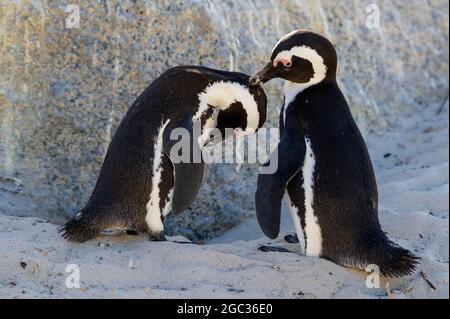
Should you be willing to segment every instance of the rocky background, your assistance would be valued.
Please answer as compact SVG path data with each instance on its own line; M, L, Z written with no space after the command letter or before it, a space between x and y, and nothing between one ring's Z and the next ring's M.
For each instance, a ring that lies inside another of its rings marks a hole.
M191 64L252 73L264 64L279 37L297 28L307 28L326 34L336 45L340 60L338 74L341 85L363 134L385 130L396 123L399 118L444 103L448 98L448 52L449 5L447 0L380 1L256 0L235 1L225 0L59 1L0 1L0 212L13 215L41 217L60 224L82 207L93 189L104 154L123 114L145 87L156 77L170 67L182 64ZM209 165L203 188L191 210L168 221L169 231L200 241L217 236L253 213L253 199L257 170L256 165ZM281 104L280 83L275 81L265 88L269 97L269 119L265 127L276 127L279 108ZM66 12L68 4L77 4L80 9L80 28L67 28L66 20L70 13ZM373 3L379 7L381 16L379 27L372 28Z

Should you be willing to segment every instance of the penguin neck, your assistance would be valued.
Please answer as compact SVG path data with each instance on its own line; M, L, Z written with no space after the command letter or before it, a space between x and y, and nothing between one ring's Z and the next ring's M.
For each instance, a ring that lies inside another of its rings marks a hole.
M283 88L284 95L284 99L285 99L284 103L285 109L293 102L299 98L304 97L311 95L314 95L315 92L318 91L324 92L327 88L337 87L337 84L335 80L331 79L332 80L325 80L317 84L301 83L297 83L286 81Z
M310 83L312 82L304 83L297 83L289 81L285 81L283 89L284 93L284 97L288 99L294 100L296 96L297 96L316 87L323 86L329 84L336 84L336 80L334 77L328 76L325 79L318 83Z
M305 86L305 84L286 82L284 88L283 123L286 123L287 114L297 117L297 115L306 118L305 115L315 113L320 110L320 112L335 112L340 110L335 108L341 108L340 103L337 103L342 98L336 80L327 80L314 85ZM331 100L336 103L328 103Z
M208 110L202 114L199 121L200 125L200 135L198 138L198 142L201 147L204 147L206 143L208 143L210 136L213 131L217 126L217 122L219 111L218 109L213 107L209 106Z

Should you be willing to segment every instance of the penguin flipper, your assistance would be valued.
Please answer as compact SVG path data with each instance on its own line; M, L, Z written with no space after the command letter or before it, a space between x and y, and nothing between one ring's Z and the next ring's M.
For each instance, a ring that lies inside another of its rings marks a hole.
M174 168L174 185L172 205L172 213L177 214L181 213L189 207L195 199L202 183L204 168L204 164L200 147L194 134L192 115L189 115L180 120L169 123L163 134L163 149L165 153L170 159Z
M260 168L257 184L257 190L255 195L255 199L257 219L260 226L265 235L272 239L278 236L280 229L281 207L282 201L288 182L300 169L304 159L306 148L303 137L292 137L285 131L282 136L279 144L277 148L270 156L270 160L263 165L263 169L275 165L276 171L272 173L264 173Z

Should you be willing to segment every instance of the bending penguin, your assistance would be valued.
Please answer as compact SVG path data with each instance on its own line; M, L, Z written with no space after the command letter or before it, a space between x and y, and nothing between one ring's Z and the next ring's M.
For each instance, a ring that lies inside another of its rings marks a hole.
M202 182L204 163L201 157L201 148L212 140L210 134L215 128L223 132L229 127L236 135L244 135L256 132L265 123L267 101L264 91L258 87L248 88L249 76L239 73L221 71L202 67L183 66L170 69L152 82L136 100L125 115L112 140L102 165L95 188L87 204L75 217L60 228L64 238L72 241L83 242L96 237L105 230L126 230L133 233L148 233L151 240L164 240L164 218L170 212L177 214L188 208L195 198ZM187 151L171 151L180 141L175 133L181 128L190 135ZM187 156L181 161L179 155ZM213 141L217 142L217 133Z
M384 276L400 276L410 274L415 270L419 259L409 251L393 243L382 230L378 218L378 198L376 180L367 147L353 118L348 105L336 82L337 54L331 42L321 35L312 32L297 30L285 36L276 44L269 63L249 81L251 85L259 85L275 78L284 78L284 103L280 117L280 142L276 151L270 156L278 156L278 170L273 174L259 174L255 197L257 217L264 234L273 239L279 235L282 198L286 193L296 231L306 255L325 258L343 266L364 269L371 264L376 264Z

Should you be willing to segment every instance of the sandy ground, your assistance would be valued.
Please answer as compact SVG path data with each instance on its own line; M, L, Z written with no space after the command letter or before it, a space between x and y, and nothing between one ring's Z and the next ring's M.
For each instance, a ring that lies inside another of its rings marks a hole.
M103 237L84 244L69 244L60 238L54 225L38 219L0 215L0 298L170 298L449 298L449 198L448 102L443 111L436 116L437 107L405 120L389 132L366 137L376 170L380 195L380 221L390 237L403 246L414 251L423 258L419 270L412 276L394 280L382 279L380 289L370 289L365 286L366 274L340 267L328 261L292 253L264 253L257 250L258 245L271 242L260 232L255 219L250 219L207 245L180 244L172 242L154 243L140 237L125 236ZM75 263L79 269L80 288L66 288L67 266ZM287 212L283 216L283 234L291 233L293 228ZM281 237L272 243L296 251L297 245L284 243Z

